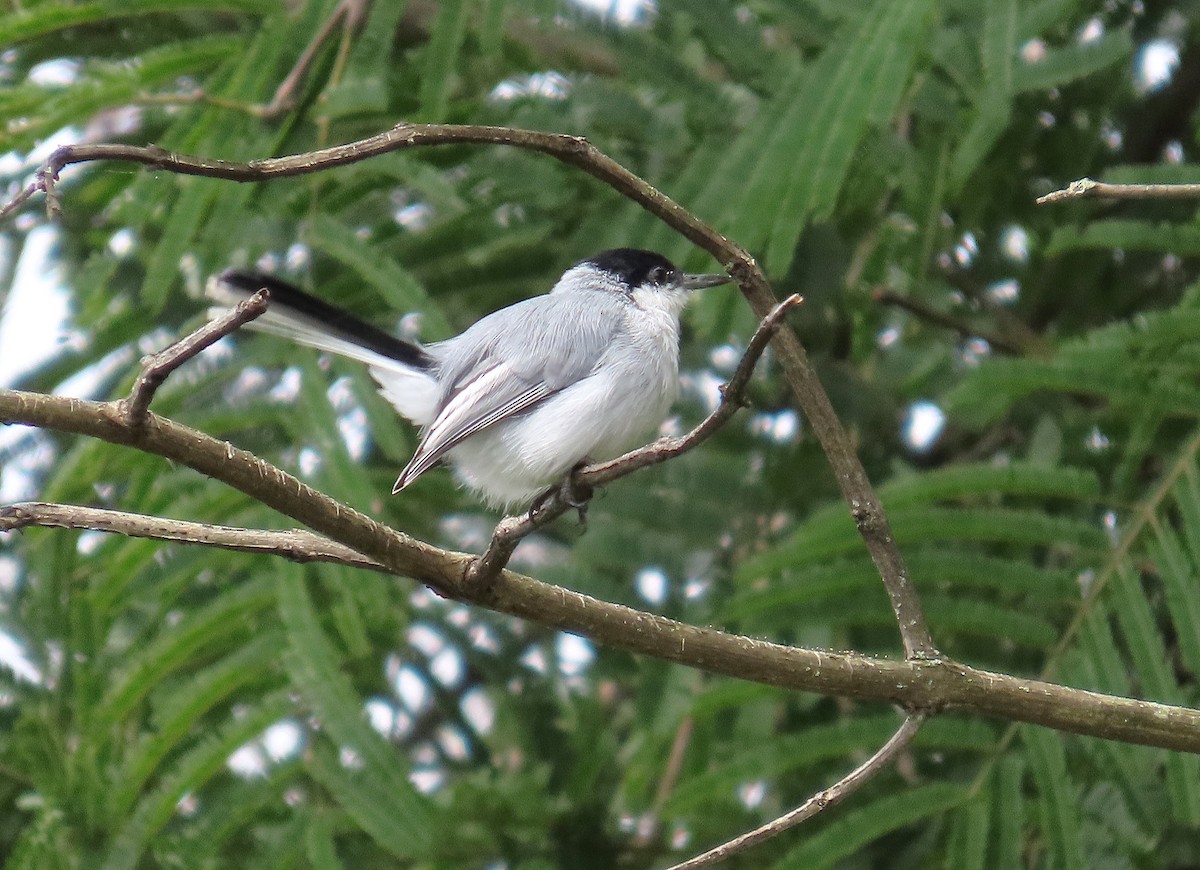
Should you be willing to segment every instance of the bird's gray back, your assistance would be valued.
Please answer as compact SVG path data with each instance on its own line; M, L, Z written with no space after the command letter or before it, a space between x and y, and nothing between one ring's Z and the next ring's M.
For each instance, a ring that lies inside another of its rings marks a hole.
M435 345L431 349L439 360L439 377L445 398L475 374L498 363L507 363L515 376L528 385L543 383L549 391L556 392L588 376L625 323L624 310L631 302L614 294L599 292L572 292L534 297L500 310L482 319L458 336Z

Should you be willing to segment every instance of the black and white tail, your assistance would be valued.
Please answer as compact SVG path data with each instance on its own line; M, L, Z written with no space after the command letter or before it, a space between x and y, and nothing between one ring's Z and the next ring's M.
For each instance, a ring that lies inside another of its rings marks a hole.
M272 276L249 271L229 270L210 279L206 288L208 298L221 305L234 305L265 287L270 292L269 309L245 328L282 337L303 345L365 363L381 388L380 392L402 415L418 425L425 425L433 419L440 391L436 376L437 359L430 351L416 344L403 341L345 311Z

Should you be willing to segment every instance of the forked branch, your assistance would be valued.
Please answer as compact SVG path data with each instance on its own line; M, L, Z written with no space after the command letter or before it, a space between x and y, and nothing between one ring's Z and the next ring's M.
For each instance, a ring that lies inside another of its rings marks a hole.
M787 646L671 620L544 583L507 570L488 586L466 583L463 576L472 556L444 550L387 527L245 451L152 413L142 427L130 427L119 402L102 403L12 390L0 390L0 423L15 423L92 437L164 457L224 483L382 565L392 575L412 577L446 596L590 638L594 643L750 681L786 688L897 704L909 710L935 710L951 707L1097 737L1200 753L1200 710L1108 695L979 670L943 657L902 661Z

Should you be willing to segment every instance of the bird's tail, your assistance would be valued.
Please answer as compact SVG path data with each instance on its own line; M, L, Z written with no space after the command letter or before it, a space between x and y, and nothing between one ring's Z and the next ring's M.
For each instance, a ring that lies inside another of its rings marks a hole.
M264 287L270 292L269 308L263 315L248 324L247 328L285 338L300 344L365 363L381 388L381 393L402 415L422 426L432 419L439 390L436 375L437 359L422 346L401 340L345 311L272 276L255 272L229 270L210 279L205 291L209 299L221 305L236 304Z

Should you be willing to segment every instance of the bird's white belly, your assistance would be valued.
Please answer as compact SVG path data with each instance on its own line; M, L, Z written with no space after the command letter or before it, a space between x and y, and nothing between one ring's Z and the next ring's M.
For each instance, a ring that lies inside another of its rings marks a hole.
M622 372L606 370L605 375L594 375L563 390L525 414L498 422L465 440L448 454L459 478L466 486L484 493L492 505L509 505L529 501L546 487L562 478L571 468L584 459L599 461L613 458L642 442L661 424L677 394L678 381L673 359L670 366L650 366L639 371L639 389L628 389L630 382Z

